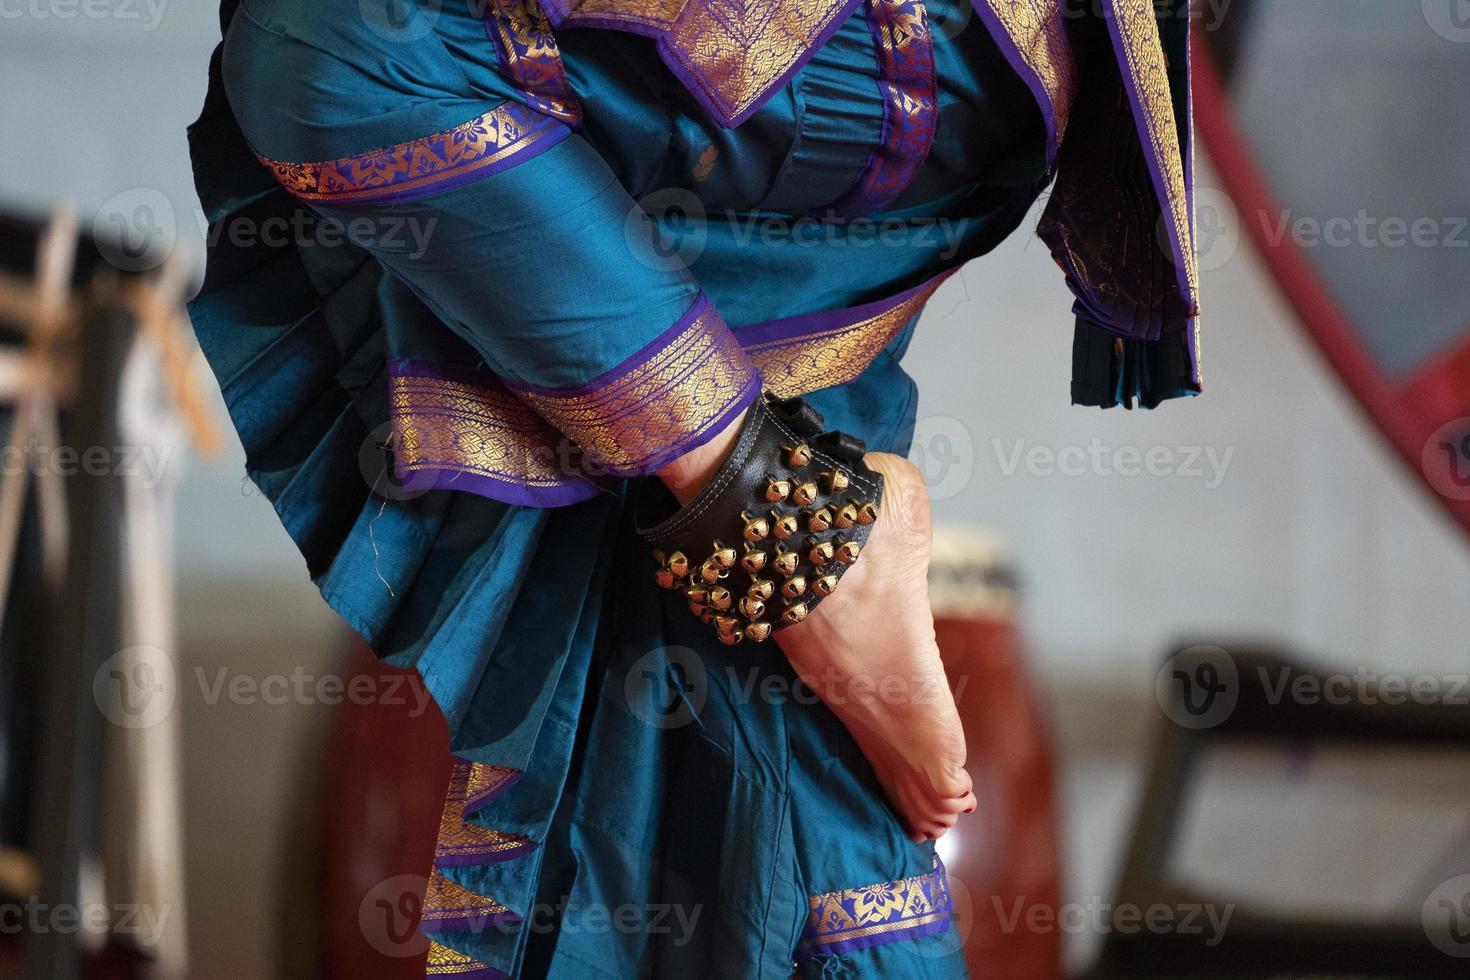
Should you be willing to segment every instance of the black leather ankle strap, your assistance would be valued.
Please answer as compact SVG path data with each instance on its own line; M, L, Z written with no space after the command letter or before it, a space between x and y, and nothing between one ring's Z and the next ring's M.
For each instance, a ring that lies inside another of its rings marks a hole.
M844 433L824 431L822 416L800 399L777 400L767 393L752 404L729 456L704 489L683 508L657 480L645 479L639 487L636 515L638 531L653 547L659 585L684 592L692 613L713 626L722 642L733 645L745 639L762 642L774 631L801 622L815 606L834 591L844 573L857 560L881 505L884 478L863 463L864 442Z

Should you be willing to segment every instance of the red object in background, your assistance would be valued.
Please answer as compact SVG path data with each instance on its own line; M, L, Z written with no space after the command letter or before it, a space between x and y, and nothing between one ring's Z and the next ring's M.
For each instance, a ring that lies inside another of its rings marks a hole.
M1269 221L1249 220L1243 223L1281 292L1300 317L1310 337L1367 416L1435 500L1470 533L1470 480L1462 470L1470 455L1470 338L1446 351L1400 383L1388 377L1364 346L1348 312L1336 301L1302 245L1291 235L1276 236ZM1241 215L1285 215L1246 141L1231 106L1228 90L1201 31L1195 30L1191 47L1195 125L1211 156L1223 186Z
M947 836L948 866L956 904L955 928L966 944L966 958L975 980L1060 980L1061 936L1057 929L1028 930L1026 912L1039 906L1053 916L1059 904L1059 846L1052 752L1043 717L1029 684L1016 627L1009 618L940 617L936 622L937 637L967 734L969 769L975 782L978 807ZM435 708L413 718L412 706L423 702L406 693L393 704L344 702L332 729L321 786L322 932L320 977L326 980L422 980L427 942L413 927L431 863L450 770L445 722ZM361 645L354 646L342 674L376 677L374 690L387 691L385 678L402 677L405 684L421 684L416 675L383 666Z
M1060 901L1060 847L1053 753L1043 713L1028 680L1017 627L1011 618L936 618L937 638L966 733L968 761L978 803L976 812L963 818L941 843L956 902L956 926L964 937L967 963L974 980L1059 980L1062 976L1062 937L1059 928L1028 928L1028 917L1035 909L1046 911L1037 921L1055 923Z
M343 700L329 735L320 789L322 886L320 968L310 974L325 980L423 980L428 942L416 927L432 862L452 764L445 720L424 693L418 674L385 666L356 637L341 671L344 677L369 676L381 698ZM415 705L427 706L415 716Z

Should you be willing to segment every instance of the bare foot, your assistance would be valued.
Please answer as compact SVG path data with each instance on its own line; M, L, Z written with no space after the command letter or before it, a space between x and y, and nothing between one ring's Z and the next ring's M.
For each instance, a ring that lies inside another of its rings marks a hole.
M880 513L859 561L843 576L839 588L800 624L775 633L775 637L797 672L846 726L872 765L892 805L913 840L937 839L976 805L967 771L965 738L936 643L926 587L932 535L929 502L922 476L916 466L892 454L867 454L866 463L885 476L885 492Z

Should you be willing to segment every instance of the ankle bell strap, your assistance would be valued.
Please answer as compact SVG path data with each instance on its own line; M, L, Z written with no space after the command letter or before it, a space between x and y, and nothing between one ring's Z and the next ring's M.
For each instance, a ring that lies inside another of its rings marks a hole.
M767 393L753 403L729 456L702 492L682 508L657 480L643 480L636 505L637 531L652 545L658 585L683 593L694 615L714 627L719 640L731 646L747 639L761 643L775 631L801 622L820 602L835 591L845 571L857 561L881 506L884 478L863 463L864 442L844 433L824 431L822 416L800 399L779 400Z

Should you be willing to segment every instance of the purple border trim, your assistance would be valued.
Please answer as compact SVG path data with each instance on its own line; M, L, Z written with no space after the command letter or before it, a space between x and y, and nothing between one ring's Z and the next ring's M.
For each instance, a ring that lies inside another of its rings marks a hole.
M912 881L930 883L923 891L930 899L939 899L922 918L930 920L880 933L855 935L850 938L824 942L810 921L805 928L793 958L800 962L824 955L841 954L944 933L950 929L953 916L953 903L945 866L936 854L931 872L892 882L881 882L875 885L813 896L814 910L816 901L851 892L861 892ZM877 926L902 923L903 919L901 908L884 922L861 925L847 931L863 933Z
M1059 137L1055 105L1040 76L1026 63L1009 31L990 6L990 0L972 0L972 5L1013 70L1019 75L1031 90L1043 117L1047 138L1047 162L1049 168L1054 161L1059 148Z
M901 56L896 45L884 47L895 31L894 0L866 0L869 26L879 70L877 85L884 107L880 138L853 187L823 211L842 218L853 218L885 211L910 185L930 153L937 128L937 79L932 37L928 32L927 15L921 1L916 7L924 22L926 34L915 40L915 49L906 57ZM906 96L914 92L924 107L912 121L905 116Z
M502 863L534 850L540 846L538 842L529 838L525 838L514 847L488 852L465 852L442 855L436 855L435 862L436 867L449 868L481 867Z
M670 327L618 365L582 385L572 388L553 389L507 379L504 383L510 391L530 393L553 399L579 397L598 391L646 365L661 353L701 317L707 314L718 316L707 296L701 291L687 312ZM647 475L677 458L709 442L753 402L761 390L761 376L752 367L751 376L744 386L738 390L724 409L697 432L640 461L634 467L621 467L602 462L597 464L615 476L629 478ZM728 332L729 328L720 318L720 328Z
M747 350L775 346L781 343L802 339L812 333L852 326L859 322L884 313L940 285L960 268L956 267L945 271L899 294L854 307L818 312L770 321L735 329L736 337Z
M594 498L606 488L582 474L570 475L566 482L555 486L540 487L447 468L429 467L405 471L396 455L394 461L394 476L397 494L415 495L437 489L469 492L510 504L544 508L566 506ZM389 378L422 378L457 382L492 390L505 388L500 379L489 371L411 359L399 359L388 362Z
M1170 200L1167 183L1162 173L1162 162L1155 152L1148 116L1138 86L1138 78L1129 55L1118 12L1121 0L1105 0L1106 9L1104 17L1128 98L1138 135L1158 201L1160 212L1170 231L1170 246L1180 293L1193 314L1198 301L1189 278L1188 265L1184 250L1184 238L1169 204ZM1192 223L1192 167L1187 164L1188 147L1181 141L1181 164L1184 174L1187 213ZM1155 6L1149 2L1149 16L1154 16ZM1198 318L1190 316L1191 324ZM1194 347L1191 337L1191 352Z
M909 941L929 936L942 934L951 928L952 914L947 914L938 920L925 924L878 935L861 937L819 946L799 948L795 958L799 961L822 955L839 954L853 952L898 942ZM950 907L946 906L945 912L951 912Z
M397 175L388 183L378 187L355 189L349 188L304 192L293 189L283 174L293 167L335 167L349 165L352 161L396 151L413 144L453 136L453 129L395 145L336 159L302 164L273 160L261 154L255 154L287 192L301 200L329 205L336 204L372 203L377 204L407 202L460 187L504 171L533 159L555 146L572 134L572 130L556 119L520 103L509 101L501 105L523 131L515 142L494 152L505 152L505 156L493 163L476 165L484 156L447 167L442 176L407 173ZM396 185L420 180L425 181L409 189L395 190Z
M467 796L462 813L467 817L483 809L497 800L519 782L525 775L524 770L513 770L513 774L492 790L473 796Z
M553 398L576 397L592 393L618 380L648 363L694 323L702 315L711 309L711 304L705 293L699 292L690 308L672 325L620 363L581 385L570 388L550 388L509 379L504 380L505 386L512 391L528 392Z
M741 350L752 352L793 343L825 331L844 329L885 313L936 288L958 270L956 266L898 294L853 307L818 312L754 324L731 331ZM411 493L440 488L475 493L504 503L547 508L578 503L593 498L607 487L588 477L554 487L534 487L454 470L425 468L396 476L403 491ZM493 390L510 388L490 371L407 359L390 361L389 375L455 381ZM757 397L763 383L759 372L754 372L751 382L711 426L660 455L650 469L702 445L719 432ZM634 355L633 367L646 361L709 302L701 296L687 316ZM578 389L560 390L521 386L523 390L549 392L552 396L595 388L631 367L625 363ZM493 801L493 796L482 801L468 800L465 809L466 816Z
M512 980L511 976L501 971L483 964L477 964L468 970L445 973L436 972L427 974L429 978L449 977L453 980Z
M454 914L431 920L421 920L420 927L422 932L429 935L447 932L480 932L490 928L497 928L517 926L523 922L523 917L515 912L509 910L499 913L489 913L468 911L461 914Z
M830 20L787 70L774 80L743 110L732 114L730 107L723 103L718 88L673 39L665 26L613 17L577 14L568 0L542 0L542 9L554 27L585 27L623 31L655 39L661 58L667 67L718 124L727 129L735 128L764 106L815 54L831 37L862 0L843 0L835 6Z

